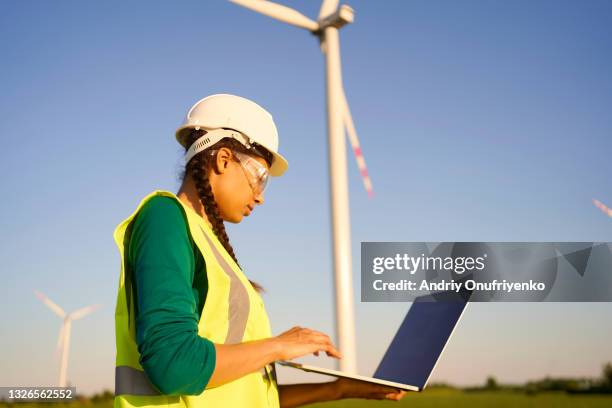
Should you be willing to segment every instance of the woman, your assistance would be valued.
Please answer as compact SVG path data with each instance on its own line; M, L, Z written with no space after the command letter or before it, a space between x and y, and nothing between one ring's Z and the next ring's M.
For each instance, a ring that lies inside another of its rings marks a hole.
M318 331L295 327L277 336L272 335L258 284L249 281L241 269L224 227L224 221L238 223L264 201L263 193L269 176L281 176L287 168L287 162L278 152L277 130L270 114L254 102L237 96L221 94L199 100L189 111L185 123L177 130L176 137L185 149L185 171L179 193L157 190L144 198L134 213L117 227L114 236L120 252L122 265L115 316L117 352L115 382L115 407L165 406L184 407L292 407L314 402L345 398L401 399L405 393L391 388L342 379L330 383L277 385L274 362L322 352L332 357L341 358L328 336Z

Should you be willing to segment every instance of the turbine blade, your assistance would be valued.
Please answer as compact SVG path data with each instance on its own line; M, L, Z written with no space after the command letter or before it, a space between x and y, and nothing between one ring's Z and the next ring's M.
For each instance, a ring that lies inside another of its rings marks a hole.
M231 2L281 21L311 31L316 31L319 27L318 23L314 21L297 11L291 8L265 0L228 0Z
M342 88L343 114L343 119L344 123L355 157L365 188L370 198L373 196L373 190L372 185L364 158L362 153L350 110L344 91Z
M326 17L336 11L336 10L338 6L339 0L323 0L318 18L320 20L325 17Z
M72 320L76 320L81 318L91 313L100 307L102 306L98 304L94 305L91 305L77 310L71 313L70 314L70 319Z
M63 319L66 315L63 309L50 300L49 298L40 292L36 290L34 290L35 295L46 305L54 312L59 316Z
M608 216L612 217L612 209L608 207L604 204L598 200L594 199L593 200L593 204Z

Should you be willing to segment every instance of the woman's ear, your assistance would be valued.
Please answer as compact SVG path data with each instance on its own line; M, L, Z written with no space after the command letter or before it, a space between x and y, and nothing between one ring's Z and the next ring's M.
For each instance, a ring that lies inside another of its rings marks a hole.
M214 169L217 174L224 174L227 169L232 158L233 153L226 147L221 147L217 152L214 165Z

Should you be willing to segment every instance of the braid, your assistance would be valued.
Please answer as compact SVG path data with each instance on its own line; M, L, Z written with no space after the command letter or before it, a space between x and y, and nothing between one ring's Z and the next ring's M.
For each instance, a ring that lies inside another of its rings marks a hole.
M218 207L211 187L208 175L208 171L212 166L212 162L216 156L210 154L205 150L195 155L187 165L185 175L190 174L194 182L200 201L204 208L206 215L211 223L213 231L225 249L235 262L241 270L242 268L238 261L230 241L222 218L219 213ZM193 131L189 138L187 148L198 138L203 135L206 131ZM254 289L259 292L264 292L263 287L254 281L249 280ZM242 150L241 146L231 146L237 150ZM232 145L234 141L228 141L228 143L220 143Z
M199 196L200 201L204 207L207 216L212 225L213 231L226 250L240 268L237 258L231 245L225 227L224 223L219 213L218 209L209 180L207 171L203 170L208 167L206 161L209 161L213 156L210 155L198 154L190 162L191 174Z

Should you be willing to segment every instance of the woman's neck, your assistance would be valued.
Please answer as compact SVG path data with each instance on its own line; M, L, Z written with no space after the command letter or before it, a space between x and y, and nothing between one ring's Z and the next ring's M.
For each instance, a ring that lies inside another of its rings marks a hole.
M212 229L212 224L209 220L205 212L204 207L201 202L197 191L190 177L186 177L176 195L183 203L191 208L204 219L208 226Z

